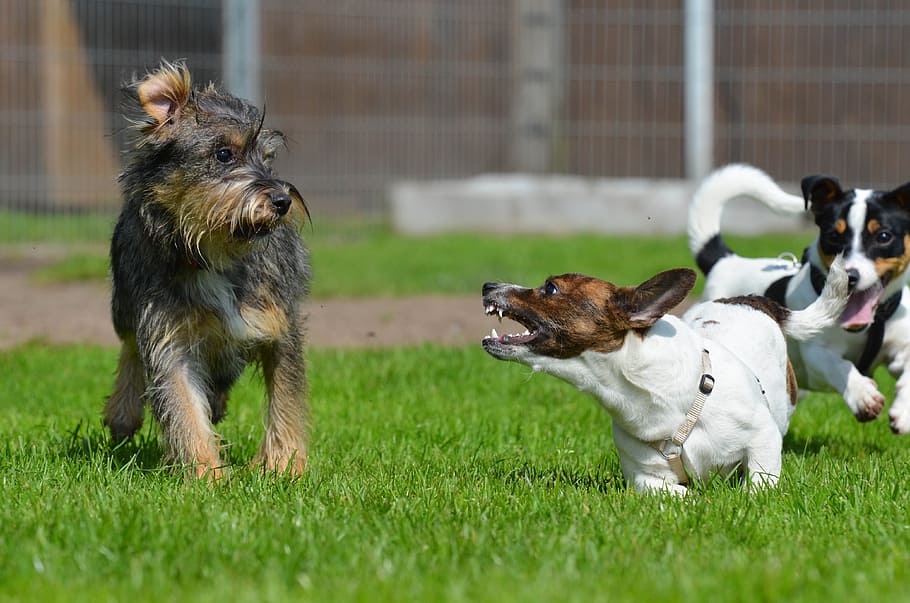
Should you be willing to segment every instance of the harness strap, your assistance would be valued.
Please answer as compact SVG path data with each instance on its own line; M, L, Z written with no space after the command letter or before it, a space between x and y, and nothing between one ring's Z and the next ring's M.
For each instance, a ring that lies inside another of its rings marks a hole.
M667 460L677 477L679 484L684 485L688 483L689 477L685 470L681 455L683 443L687 440L699 418L707 398L713 390L715 382L714 377L710 374L711 368L710 356L707 349L702 349L702 371L696 396L685 417L684 421L677 429L671 437L664 440L649 443L649 445L657 450Z
M886 321L892 317L900 305L903 290L903 286L899 291L880 304L876 310L873 322L869 328L865 345L860 358L856 365L857 371L866 376L870 376L873 363L881 349L883 343Z

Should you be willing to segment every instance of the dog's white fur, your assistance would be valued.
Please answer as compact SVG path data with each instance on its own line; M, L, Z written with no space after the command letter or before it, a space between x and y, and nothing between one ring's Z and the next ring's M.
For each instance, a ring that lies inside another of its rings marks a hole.
M685 468L695 478L703 479L715 473L725 474L741 466L747 469L751 486L776 485L781 471L782 440L794 408L787 390L787 355L784 334L801 339L813 336L837 319L847 298L847 277L839 260L832 269L822 295L804 311L792 312L782 326L765 313L747 305L713 302L696 304L681 318L668 314L661 317L644 333L627 332L620 349L610 352L585 351L571 358L558 358L536 353L529 348L518 346L508 357L565 380L597 398L613 418L613 430L624 477L639 492L667 490L677 493L687 492L665 458L650 443L670 437L681 424L695 397L702 372L702 349L709 350L715 384L700 417L681 450Z
M886 402L874 380L863 375L848 358L858 358L866 344L867 333L848 331L833 323L815 338L791 342L788 350L802 388L819 391L834 391L841 394L851 412L864 420L878 416ZM799 215L806 214L806 201L800 196L786 193L766 174L752 165L734 164L717 170L706 179L695 193L689 213L688 233L690 248L695 255L710 238L719 233L723 207L732 199L745 196L758 200L777 213ZM793 309L806 308L817 296L810 279L810 264L822 266L816 242L808 246L808 260L803 265L778 258L746 258L736 255L728 256L717 262L707 276L704 292L704 299L764 292L778 278L792 275L786 294L787 306ZM886 324L884 339L876 363L884 363L892 374L898 377L895 399L889 413L892 431L901 434L910 433L910 301L910 295L903 295L900 306ZM862 253L863 247L857 239L852 247L851 254L844 258L846 268L858 272L857 290L865 290L879 280L874 263ZM851 229L858 236L864 229L865 201L873 191L856 189L856 198L848 216ZM901 277L889 283L881 299L886 299L906 285L910 271L906 271Z

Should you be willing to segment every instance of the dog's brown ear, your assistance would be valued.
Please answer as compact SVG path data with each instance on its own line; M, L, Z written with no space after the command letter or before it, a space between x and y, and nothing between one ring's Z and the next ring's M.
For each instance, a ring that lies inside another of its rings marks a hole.
M178 117L190 98L192 87L190 73L184 64L163 62L159 69L149 74L135 86L141 108L155 121L155 128L166 124L173 118Z
M841 196L843 191L837 178L825 175L816 175L803 178L801 182L801 187L807 210L811 207L815 212L827 203Z
M680 268L664 271L654 276L632 290L627 308L629 314L628 318L629 328L638 329L650 327L662 317L683 301L694 286L697 277L693 270L686 268Z

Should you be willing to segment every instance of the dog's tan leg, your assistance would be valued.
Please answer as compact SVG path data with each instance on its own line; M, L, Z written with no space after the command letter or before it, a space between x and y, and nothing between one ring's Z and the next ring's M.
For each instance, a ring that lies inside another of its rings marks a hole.
M299 339L293 334L264 351L262 365L268 396L267 424L266 431L255 462L268 471L288 472L293 475L302 474L307 462L307 436L308 406L306 400L306 384L305 369Z
M157 356L159 369L154 373L151 394L153 411L162 429L165 440L168 460L185 466L189 476L217 479L222 475L218 438L213 430L210 415L211 411L202 378L191 369L192 361L177 354L163 352Z
M144 417L144 396L146 385L145 372L136 345L135 338L129 337L124 340L121 349L114 389L107 401L104 413L104 421L116 441L132 437L142 426Z

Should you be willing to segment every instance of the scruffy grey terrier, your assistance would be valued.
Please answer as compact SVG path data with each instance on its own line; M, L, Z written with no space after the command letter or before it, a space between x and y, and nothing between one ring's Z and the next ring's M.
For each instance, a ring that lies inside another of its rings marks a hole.
M107 402L104 418L115 441L132 436L141 426L147 401L164 435L167 461L186 469L188 475L217 480L223 473L219 439L212 426L224 417L229 390L248 364L254 362L260 365L268 395L267 426L256 460L264 470L300 474L306 466L308 417L300 305L306 294L310 271L307 253L298 232L309 212L295 186L276 177L271 164L285 139L280 132L263 128L263 115L257 108L214 87L194 88L186 65L163 62L160 68L126 86L126 113L132 136L120 178L125 201L111 243L113 324L122 344L115 387Z

